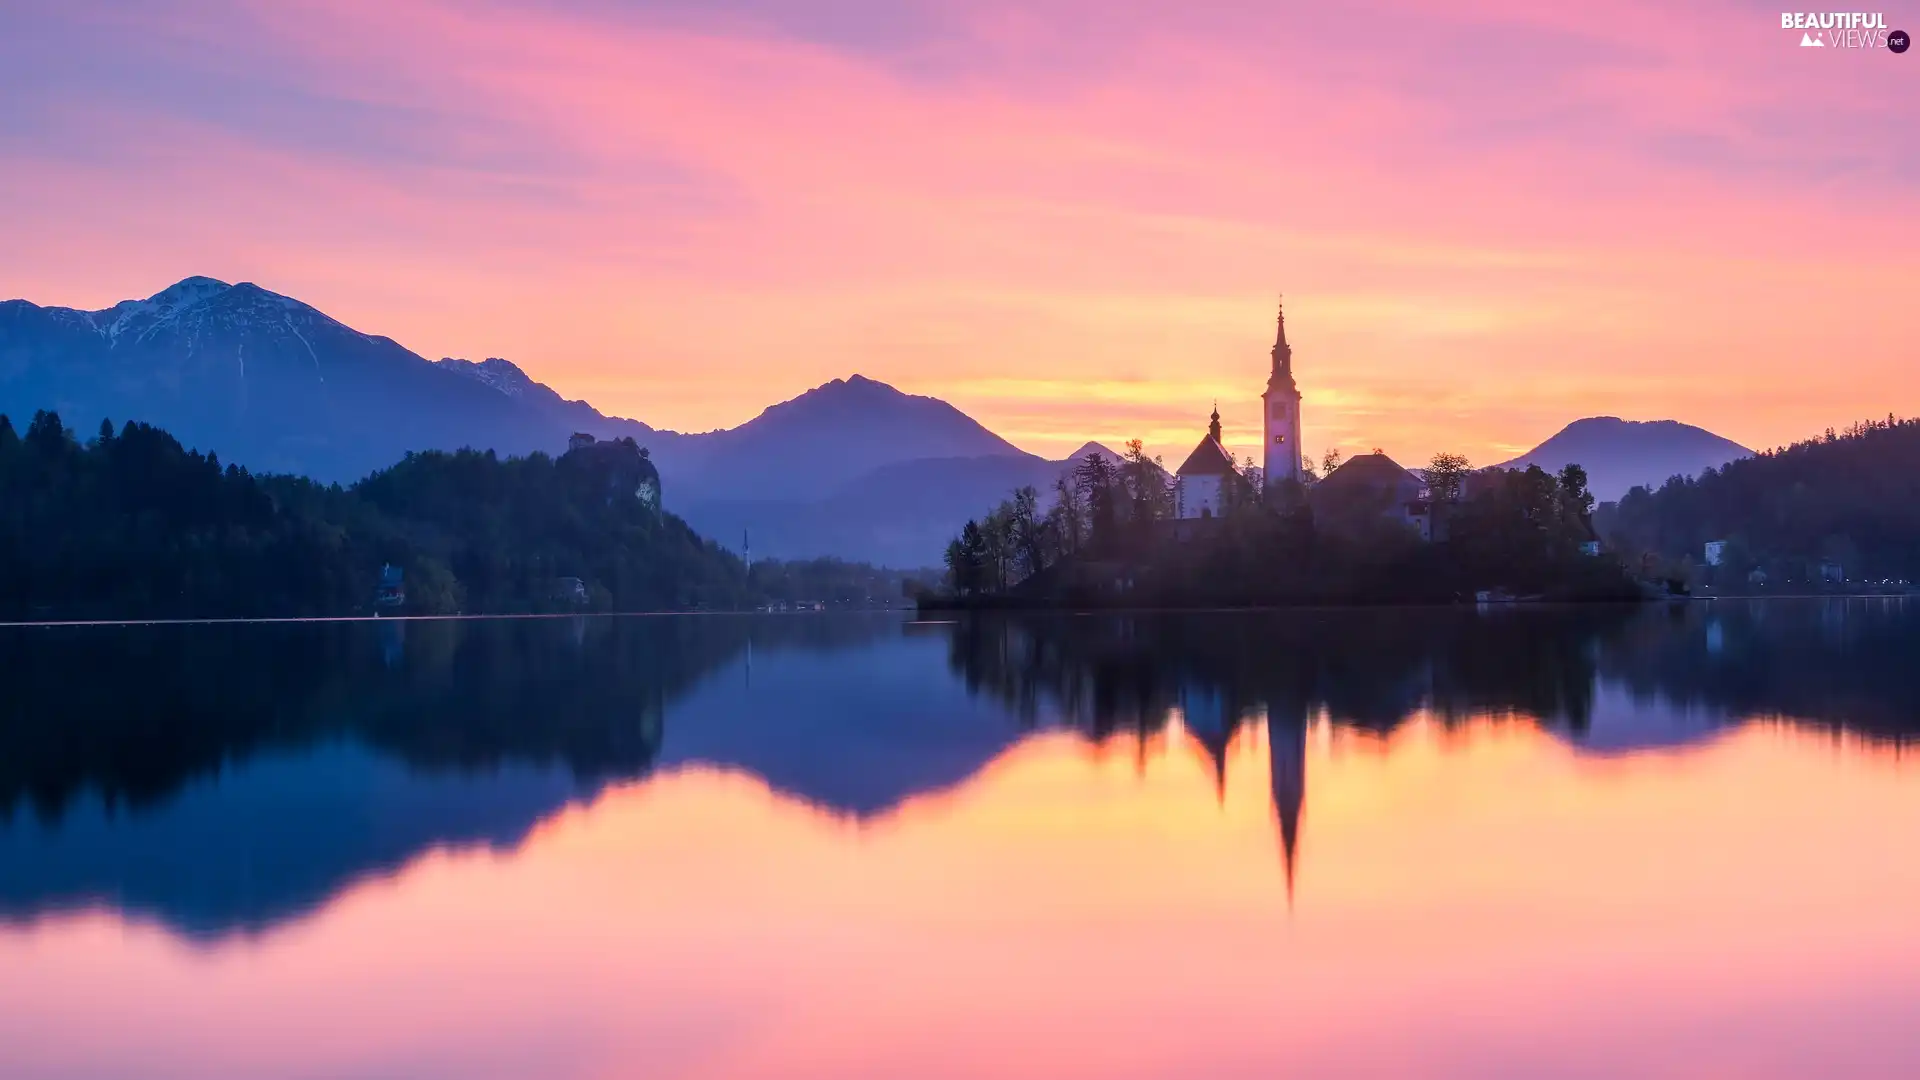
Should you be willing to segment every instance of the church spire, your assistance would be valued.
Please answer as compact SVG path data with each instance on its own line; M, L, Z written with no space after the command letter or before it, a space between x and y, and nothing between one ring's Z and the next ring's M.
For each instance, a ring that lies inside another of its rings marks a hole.
M1286 338L1283 296L1278 305L1276 340L1271 352L1272 362L1268 391L1281 390L1292 393L1298 393L1291 369L1291 349Z
M1284 307L1278 305L1276 336L1272 351L1272 369L1265 391L1261 396L1264 434L1264 478L1268 485L1299 481L1302 477L1301 405L1302 397L1293 376L1291 348L1286 338Z
M1222 429L1216 400L1213 406L1208 430L1211 438L1216 442L1221 441Z

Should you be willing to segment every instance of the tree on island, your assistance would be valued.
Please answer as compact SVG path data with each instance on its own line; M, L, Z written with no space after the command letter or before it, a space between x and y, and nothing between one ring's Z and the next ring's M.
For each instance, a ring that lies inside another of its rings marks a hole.
M1421 472L1435 505L1450 505L1458 502L1463 494L1467 478L1471 473L1471 464L1466 456L1453 453L1442 452L1434 454L1428 466Z
M967 522L947 549L948 595L966 602L1040 604L1095 602L1120 582L1130 601L1182 605L1462 599L1488 588L1521 594L1627 597L1636 591L1617 564L1585 553L1592 501L1582 469L1572 465L1557 478L1539 470L1474 472L1464 455L1437 454L1426 473L1428 521L1444 523L1431 544L1410 526L1393 490L1357 484L1334 490L1290 480L1268 487L1249 460L1235 470L1240 480L1224 485L1219 514L1197 528L1173 529L1174 498L1167 474L1134 439L1120 463L1090 454L1054 490L1053 503L1042 512L1036 491L1022 489L982 518ZM1322 464L1338 468L1338 450L1327 453ZM995 558L1001 548L1020 552L1013 560Z

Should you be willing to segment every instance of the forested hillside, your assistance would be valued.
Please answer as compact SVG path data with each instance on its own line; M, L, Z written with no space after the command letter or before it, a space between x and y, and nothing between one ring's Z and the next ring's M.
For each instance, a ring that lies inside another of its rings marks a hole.
M1703 472L1697 479L1674 478L1655 491L1636 487L1616 504L1603 505L1595 523L1611 545L1626 554L1652 553L1672 559L1701 560L1707 541L1726 541L1725 565L1738 574L1758 568L1777 581L1817 576L1819 562L1835 564L1851 580L1920 578L1920 421L1892 418L1864 423Z
M42 412L22 434L0 416L0 619L344 615L369 613L383 565L401 568L409 613L537 611L576 606L602 610L733 608L753 603L742 562L657 508L658 473L632 440L596 444L564 455L508 458L472 451L418 453L347 488L284 476L262 477L182 447L170 434L145 424L102 425L96 437L83 443L54 414ZM558 578L581 578L586 597L556 595Z

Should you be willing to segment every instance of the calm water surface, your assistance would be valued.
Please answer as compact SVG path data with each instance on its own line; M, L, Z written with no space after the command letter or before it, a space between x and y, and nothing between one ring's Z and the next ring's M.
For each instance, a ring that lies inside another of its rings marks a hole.
M894 616L716 617L0 630L0 1077L445 1078L1544 1076L1920 1076L1920 604L1861 600L1695 605L1678 611L1392 611L916 623Z

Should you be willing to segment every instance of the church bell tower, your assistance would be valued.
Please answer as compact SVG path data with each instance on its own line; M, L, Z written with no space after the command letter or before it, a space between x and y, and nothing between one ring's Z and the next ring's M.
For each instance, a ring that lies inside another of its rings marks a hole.
M1302 450L1300 439L1300 414L1301 396L1292 374L1291 351L1285 336L1284 307L1279 310L1276 341L1271 352L1272 366L1267 388L1262 396L1264 424L1264 478L1268 485L1301 478Z

